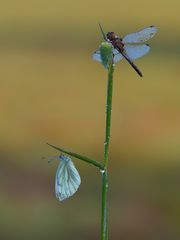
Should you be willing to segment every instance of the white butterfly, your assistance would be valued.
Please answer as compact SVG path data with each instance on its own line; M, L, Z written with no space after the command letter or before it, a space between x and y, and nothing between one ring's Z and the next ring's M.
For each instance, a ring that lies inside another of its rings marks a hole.
M56 196L59 201L62 201L68 198L74 194L78 189L81 183L81 179L79 174L72 161L71 158L62 154L57 158L61 161L59 165L56 173L55 184L55 190Z

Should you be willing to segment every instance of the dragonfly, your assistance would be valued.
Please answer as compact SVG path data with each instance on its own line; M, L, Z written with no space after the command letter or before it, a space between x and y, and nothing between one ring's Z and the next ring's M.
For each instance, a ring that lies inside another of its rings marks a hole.
M116 63L123 59L123 58L130 64L140 77L143 77L142 73L134 63L133 61L143 56L149 52L150 48L149 44L144 43L152 38L156 33L158 29L154 26L150 26L143 29L137 32L131 33L122 38L118 36L113 32L109 32L105 35L101 26L100 24L100 28L102 33L105 40L106 41L112 44L113 48L113 62ZM102 63L100 51L99 50L93 53L93 59Z

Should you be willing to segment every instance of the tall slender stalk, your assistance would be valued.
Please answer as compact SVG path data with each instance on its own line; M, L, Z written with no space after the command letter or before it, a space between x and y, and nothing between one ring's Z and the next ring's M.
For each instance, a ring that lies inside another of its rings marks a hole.
M112 45L107 41L106 36L100 24L99 24L101 32L103 36L104 40L104 42L102 42L98 51L94 53L95 55L100 53L101 62L103 65L108 71L107 88L106 111L106 119L105 132L104 151L104 155L103 162L100 162L88 157L60 148L62 147L57 147L51 144L47 143L49 146L59 151L69 155L83 161L93 165L98 168L99 168L101 173L102 173L102 186L101 219L101 240L108 240L108 209L107 202L108 180L108 171L109 149L110 140L111 118L112 105L113 85L113 75L114 71L113 56L114 58ZM64 183L64 181L63 181L60 188L58 188L59 193L62 195L67 193L61 190L65 188L68 190L67 188L68 184ZM80 185L80 181L77 181L78 186ZM66 199L70 196L67 194ZM62 186L62 184L65 184L64 188ZM65 199L63 196L63 200ZM97 57L96 55L95 60ZM75 193L74 191L73 194Z
M111 119L112 103L113 83L113 77L114 67L111 63L108 69L108 76L107 91L106 110L106 124L105 133L104 152L104 169L102 172L102 204L101 223L101 240L108 240L108 212L107 201L108 181L108 167L109 151L110 135Z

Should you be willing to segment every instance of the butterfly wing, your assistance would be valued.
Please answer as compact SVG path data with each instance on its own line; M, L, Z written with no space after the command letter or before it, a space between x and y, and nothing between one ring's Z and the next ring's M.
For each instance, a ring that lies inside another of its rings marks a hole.
M143 56L148 53L150 49L149 45L144 44L142 45L130 45L126 44L124 47L124 49L128 57L132 60L138 59L139 58Z
M153 37L156 33L157 32L157 28L155 26L152 26L145 28L137 32L126 35L123 39L123 43L139 43L144 42L148 40Z
M80 176L71 159L67 157L69 159L67 160L62 160L59 165L56 173L55 188L56 196L58 200L62 201L68 198L74 194L78 189L80 185L81 181L81 180Z

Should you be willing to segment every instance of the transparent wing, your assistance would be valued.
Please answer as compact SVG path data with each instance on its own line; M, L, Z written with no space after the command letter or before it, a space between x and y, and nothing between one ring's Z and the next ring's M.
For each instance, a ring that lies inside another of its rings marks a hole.
M61 161L61 162L58 167L56 174L55 188L56 196L58 199L58 200L62 201L68 198L74 194L78 189L80 185L81 181L81 180L80 176L73 163L70 159L67 161Z
M124 47L124 49L128 57L132 60L138 59L139 58L143 56L149 52L150 48L149 46L145 44L141 45L130 45L126 44Z
M95 51L97 52L94 52L92 56L93 60L100 62L102 62L101 58L100 51Z
M141 30L138 32L133 33L126 35L123 39L123 43L137 43L144 42L148 40L153 37L156 33L157 32L157 28L155 26L151 26L146 28L142 30Z
M121 60L123 59L123 57L119 52L118 50L114 49L113 50L114 58L113 59L114 63L116 63ZM93 59L94 60L100 62L102 62L101 58L100 51L97 51L92 55Z
M113 59L114 63L116 63L121 60L123 59L123 57L121 53L119 53L119 51L115 49L113 49L114 58Z

